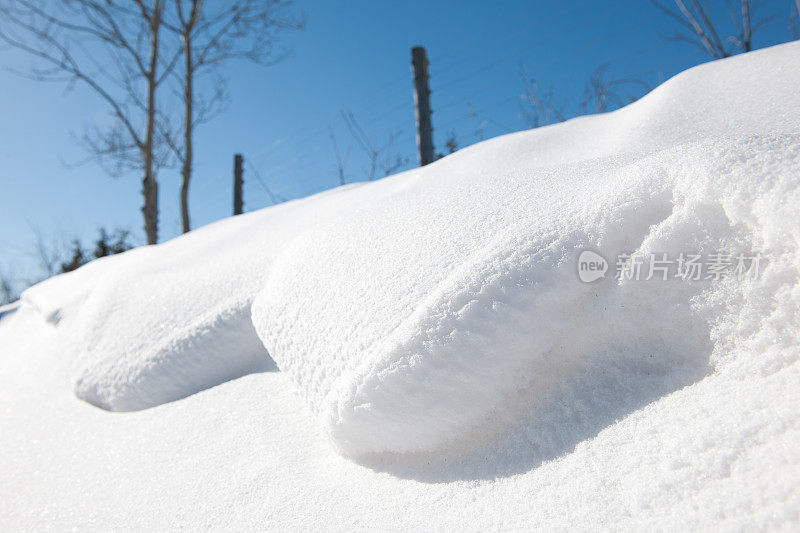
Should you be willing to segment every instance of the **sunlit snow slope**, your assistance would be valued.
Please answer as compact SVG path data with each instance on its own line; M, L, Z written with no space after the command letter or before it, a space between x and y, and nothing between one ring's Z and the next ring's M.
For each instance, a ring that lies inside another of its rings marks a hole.
M633 409L715 372L771 372L797 360L799 344L800 134L800 48L792 45L694 68L674 78L638 102L616 112L498 138L471 147L426 168L392 178L395 191L299 235L278 258L254 306L253 320L259 335L281 369L291 375L339 448L350 456L384 452L431 452L450 446L473 444L516 420L526 420L527 430L558 441L560 434L588 424L625 404ZM757 279L725 277L687 281L680 279L614 280L615 257L624 252L659 257L699 254L708 262L717 251L763 259ZM613 262L605 279L589 284L577 279L578 255L589 248Z
M798 240L800 236L800 110L796 95L800 82L800 47L791 44L697 67L674 78L638 102L616 112L493 139L465 149L434 164L367 185L344 188L213 224L167 243L99 261L36 286L23 295L23 306L39 309L52 326L68 332L63 352L69 358L76 395L108 410L138 410L168 402L247 373L277 367L289 375L341 452L359 458L385 452L441 453L481 444L520 424L555 453L606 423L710 375L776 371L796 361L798 353ZM757 279L618 281L612 276L617 253L709 255L720 250L764 258ZM578 254L589 248L612 262L607 278L588 284L577 279Z

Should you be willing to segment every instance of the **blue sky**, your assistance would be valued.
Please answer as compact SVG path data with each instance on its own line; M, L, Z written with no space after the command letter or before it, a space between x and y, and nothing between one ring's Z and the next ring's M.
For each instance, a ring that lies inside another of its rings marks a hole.
M198 227L230 215L232 154L240 152L245 156L245 211L268 206L273 202L255 175L274 193L291 200L338 185L329 129L333 131L344 153L352 143L340 114L348 109L379 145L395 134L392 151L408 159L408 168L415 165L413 100L410 70L410 47L423 44L429 53L435 146L440 152L452 132L461 147L486 138L527 128L520 116L520 66L543 87L551 86L571 116L577 113L587 79L597 67L607 63L612 78L636 78L653 87L684 69L709 60L703 52L686 43L666 40L679 27L644 0L484 1L295 0L308 19L306 29L283 37L294 52L283 64L265 68L242 62L227 67L230 101L224 113L198 130L195 171L190 197L193 227ZM22 278L35 277L35 230L48 241L66 243L77 237L89 244L99 227L132 229L136 243L144 242L140 210L140 176L133 174L111 179L96 163L77 165L87 154L76 140L86 126L106 119L104 103L82 87L32 81L9 72L7 68L23 68L31 62L18 51L4 49L0 51L0 117L0 267ZM776 16L754 35L757 48L790 41L789 14L793 0L757 1L756 18ZM160 175L161 242L179 234L178 168L163 170ZM347 170L351 182L364 176L365 159L353 145ZM718 17L726 17L721 0L711 0ZM624 90L641 95L645 90L633 85Z

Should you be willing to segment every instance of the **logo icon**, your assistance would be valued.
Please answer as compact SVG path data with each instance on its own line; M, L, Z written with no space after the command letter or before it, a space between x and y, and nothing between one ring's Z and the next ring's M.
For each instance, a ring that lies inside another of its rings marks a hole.
M580 255L578 259L578 275L581 281L585 283L590 283L602 278L604 278L609 266L604 257L593 251L589 250L584 250Z

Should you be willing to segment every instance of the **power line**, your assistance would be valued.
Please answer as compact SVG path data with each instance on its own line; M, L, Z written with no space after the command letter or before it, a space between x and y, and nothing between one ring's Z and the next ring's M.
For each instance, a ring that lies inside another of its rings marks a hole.
M455 119L448 122L440 126L440 128L445 128L469 118L475 117L477 114L481 114L501 107L515 100L519 100L519 94L514 96L505 98L495 103L461 115ZM677 59L659 67L652 68L631 74L632 77L638 77L647 74L654 73L667 67L680 62L697 55L694 51L693 53L682 56ZM560 81L566 81L577 76L573 75Z
M470 54L439 69L434 66L431 70L434 79L438 78L442 73L450 71L455 67L461 65L474 58L494 49L503 44L512 40L549 21L563 14L568 13L584 4L588 3L589 0L579 0L579 1L565 9L559 11L555 13L543 20L539 20L499 40L495 41L493 45L485 48L477 53ZM398 91L392 91L382 99L363 109L362 111L367 111L385 102L394 98ZM528 14L536 9L533 8L523 14ZM500 28L510 25L510 24L500 25ZM476 42L483 39L477 39Z
M274 193L267 185L264 181L256 168L250 162L248 158L245 158L245 162L251 170L256 180L260 185L269 197L273 204L281 203L286 201L286 199Z
M491 62L478 69L442 85L438 86L438 91L454 86L485 72L493 69L519 54L519 49ZM571 26L565 31L560 29L552 34L548 38L542 39L533 44L533 46L545 44L551 40L556 35L560 36L564 34L578 29L588 24L597 22L623 9L630 1L623 3L599 16L590 18L582 23Z
M568 13L586 3L585 0L576 3L542 20L527 26L508 36L491 46L481 51L478 55L482 55L522 34L555 18L560 15ZM461 77L434 88L437 92L461 83L484 72L492 69L518 54L520 50L516 51L503 57L499 60L471 72ZM630 0L604 13L569 27L566 32L571 32L588 24L597 22L625 8L632 1ZM409 106L410 102L401 102L380 114L365 121L365 125L369 125L398 112ZM329 126L316 128L294 144L295 146L303 144L313 138L326 134ZM540 45L548 42L558 35L563 35L565 31L561 30L556 34L555 32L545 39L541 39L534 44ZM291 149L291 146L286 145L274 155L278 155ZM455 64L451 64L446 70L452 69ZM333 123L337 123L342 120L338 117ZM256 155L262 155L264 150L260 150ZM437 71L433 68L434 77ZM402 77L407 80L407 75ZM458 64L464 63L461 60Z
M267 148L272 152L271 156L278 156L293 151L327 133L330 126L318 127L313 130L298 130L294 136L305 134L294 142L290 140L291 135L271 144ZM577 46L537 66L541 68L562 60L581 51L605 44L641 26L643 21L639 20L635 23L610 33L591 42ZM306 151L272 167L267 172L278 176L285 175L290 169L296 172L317 163L309 156L320 150L321 142L310 150ZM452 80L435 90L439 91L461 83L517 55L518 51L506 55L494 62ZM627 2L603 13L572 25L565 31L574 31L589 24L596 23L626 7L631 2ZM407 107L411 107L410 102L401 102L364 122L365 125L373 124L394 114ZM438 110L445 109L497 87L501 82L497 82L435 108ZM644 54L661 46L655 45L615 59L612 63L618 63L635 56ZM506 42L523 31L528 31L533 25L529 25L524 29L504 38L494 45L483 50L480 55ZM492 106L481 108L481 113L491 110L517 99L518 95L505 98ZM473 111L441 125L438 128L446 128L466 118L474 116L477 112ZM578 2L569 8L562 10L557 14L567 13L586 2ZM556 35L537 40L536 45L549 43ZM464 61L454 61L445 66L444 70L451 69ZM396 143L413 140L413 136L402 136ZM574 74L563 79L574 79L581 74ZM403 121L396 129L402 129L408 121ZM453 49L457 51L465 49L468 44ZM490 32L472 42L485 39ZM397 80L406 80L409 76L403 75ZM550 17L544 21L537 21L537 25L553 18ZM557 36L563 35L565 30L561 30ZM249 166L256 168L253 164L248 161ZM295 165L301 160L305 164ZM264 150L256 153L262 155Z
M588 0L580 0L542 20L538 20L495 42L492 46L484 47L480 52L472 54L462 59L445 66L440 69L433 69L432 74L438 76L453 69L455 67L465 63L467 61L486 54L487 53L523 34L527 33L533 29L543 25L543 24L552 20L561 15L570 13L579 7L588 3Z
M465 49L487 38L512 25L518 20L522 20L528 15L539 9L541 2L516 15L512 21L505 23L498 24L480 36L472 40L452 48L437 56L436 57L437 62L455 54L455 53ZM445 66L444 69L449 69L449 66Z
M383 93L384 89L393 86L402 81L408 81L408 75L403 75L395 78L362 96L359 100L346 107L358 109L362 112L367 111L391 99L399 90ZM590 0L582 0L569 7L554 14L546 19L535 22L505 37L482 51L478 56L524 33L561 14L566 13L588 2ZM310 137L324 134L329 126L318 126L312 132L307 131L315 124L310 122L307 126L294 131L280 140L279 145L287 144L288 140L306 134L304 137ZM275 141L255 152L254 157L260 157L277 148ZM364 100L379 93L384 94L384 98L367 106L362 105ZM446 67L443 70L449 70L476 55L473 54ZM330 123L335 124L341 123L341 118L332 113ZM466 47L464 46L457 46L443 56L452 54ZM472 41L477 42L487 37L488 33L482 37ZM523 14L529 14L537 8L533 7ZM394 106L393 112L400 110L401 106ZM500 24L499 29L506 27L511 24ZM434 68L433 75L438 75ZM410 92L410 87L406 88Z
M537 64L535 68L540 69L549 66L581 51L589 49L601 44L609 42L639 27L640 23L638 22L629 26L622 30L610 33L608 36L574 48L558 56L551 58L547 61ZM471 93L468 95L460 97L437 106L437 111L450 108L454 105L470 99L477 95L485 92L506 83L506 79L502 79ZM662 44L656 44L654 45L614 60L613 63L617 63L646 53L662 46ZM583 73L577 73L553 82L556 83L581 76Z

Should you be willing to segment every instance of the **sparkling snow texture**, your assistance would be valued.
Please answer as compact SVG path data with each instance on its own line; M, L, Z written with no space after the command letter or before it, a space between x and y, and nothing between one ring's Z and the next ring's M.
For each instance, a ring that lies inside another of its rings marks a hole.
M551 440L575 419L597 416L622 402L642 404L711 374L742 366L772 370L798 358L798 259L800 184L797 90L800 74L796 45L770 51L772 62L757 54L698 67L673 79L638 102L617 112L508 136L475 145L426 168L392 178L393 192L302 233L278 258L254 306L253 323L280 368L290 374L341 450L350 455L386 452L428 452L475 439L501 420L527 418L529 430ZM708 255L720 250L765 258L758 281L601 281L586 285L577 279L578 256L583 249L596 250L612 262L619 252L678 256L681 252Z
M0 524L110 528L163 526L317 528L527 528L684 526L768 527L800 521L800 254L800 45L793 43L689 69L624 110L488 140L424 167L366 185L351 186L219 222L171 241L95 262L27 290L19 306L4 308L0 320ZM617 281L612 270L618 253L712 253L721 250L763 257L758 279ZM577 256L589 248L612 262L606 278L587 285L577 278ZM321 427L348 460L334 454L317 432ZM73 394L106 410L139 412L113 415L74 399Z
M600 409L604 394L622 385L666 394L721 368L721 361L740 358L734 347L766 342L776 354L761 354L762 366L795 360L798 339L796 313L799 106L793 105L800 80L796 45L692 68L621 111L494 139L468 148L423 169L407 172L365 187L349 187L222 222L164 244L103 260L29 290L22 301L39 307L51 322L70 316L73 379L78 397L109 410L137 410L167 402L251 372L278 367L290 375L341 451L350 454L433 451L469 438L471 434L551 400L555 390L573 389L562 416ZM612 262L618 253L712 253L718 250L764 255L768 262L757 282L615 281L613 269L599 282L585 285L576 278L577 257L584 248L597 251Z

